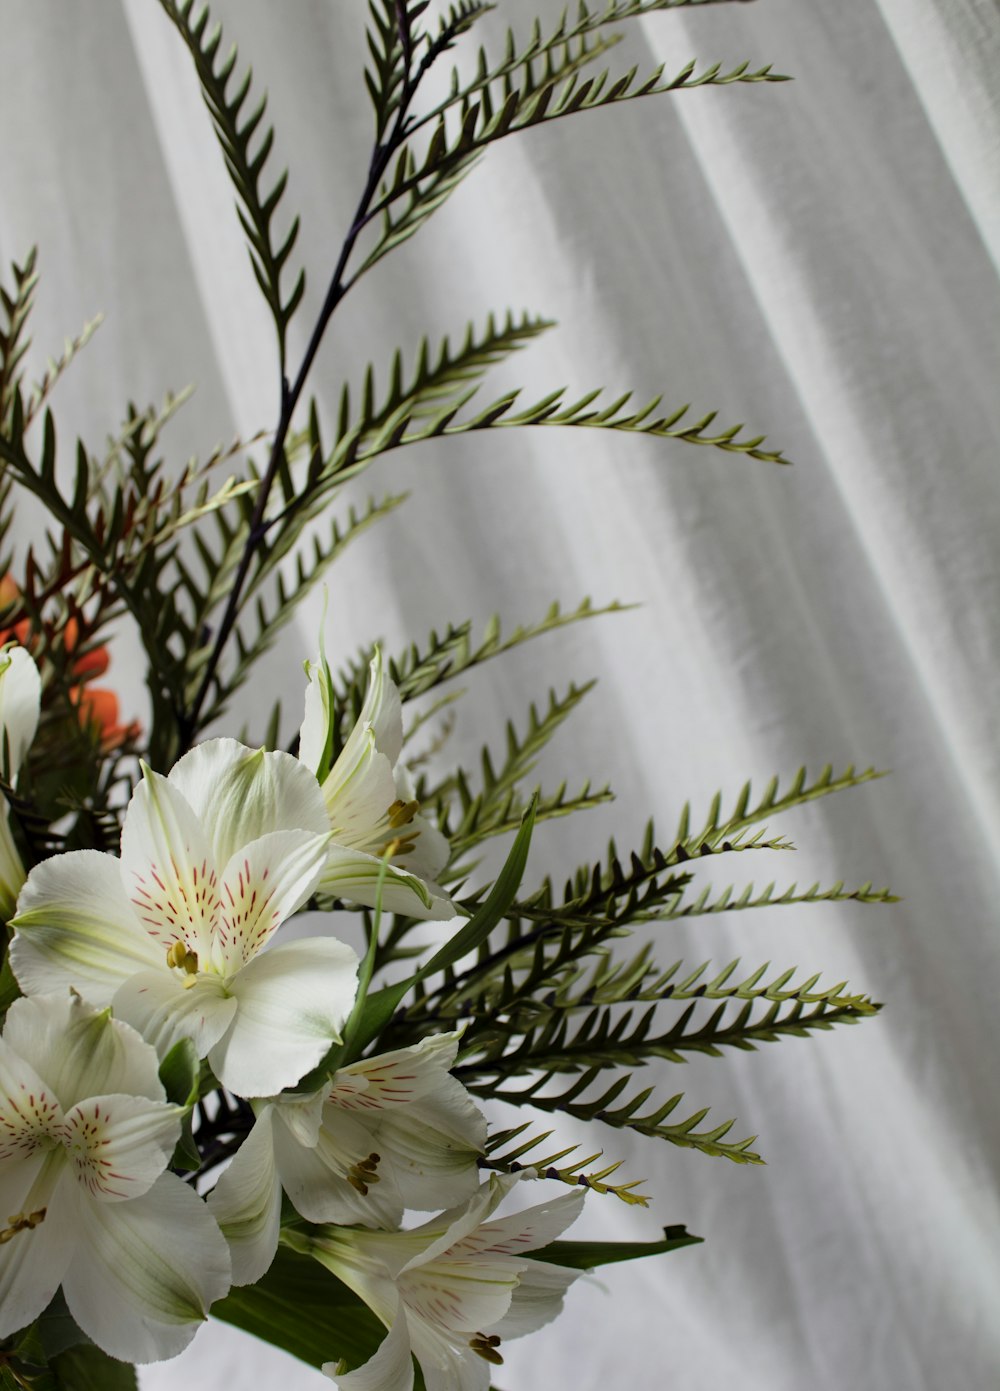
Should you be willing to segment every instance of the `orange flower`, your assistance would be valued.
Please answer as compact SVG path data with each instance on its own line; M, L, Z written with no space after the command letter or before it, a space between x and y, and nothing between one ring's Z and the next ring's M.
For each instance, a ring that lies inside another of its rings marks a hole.
M136 721L124 726L119 721L119 702L113 690L88 686L91 679L103 675L111 662L106 645L100 645L73 659L69 670L75 680L70 692L70 701L78 708L81 725L96 730L102 750L110 751L137 737L141 727ZM0 645L13 639L29 649L34 645L30 639L30 620L25 618L8 628L0 629ZM20 588L9 572L0 577L0 610L12 606L20 596ZM78 620L72 616L66 622L62 635L64 649L68 655L73 654L79 642L80 630Z

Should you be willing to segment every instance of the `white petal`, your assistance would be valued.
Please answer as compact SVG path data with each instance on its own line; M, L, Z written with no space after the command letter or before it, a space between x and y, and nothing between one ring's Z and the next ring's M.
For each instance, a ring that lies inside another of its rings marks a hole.
M213 739L196 747L178 761L169 773L169 783L187 800L212 839L216 862L221 866L246 845L276 830L305 830L317 834L328 830L323 800L314 777L296 759L286 753L253 750L232 739Z
M353 1372L337 1374L335 1362L323 1364L322 1371L333 1380L341 1391L412 1391L414 1379L409 1335L405 1316L399 1312L387 1335L371 1359Z
M508 1257L485 1257L472 1261L445 1257L410 1268L399 1278L401 1295L408 1309L428 1323L458 1338L464 1333L489 1330L508 1312L519 1275L526 1262L517 1262ZM419 1346L416 1354L423 1360Z
M59 1135L68 1152L71 1168L78 1182L90 1197L105 1202L118 1203L144 1195L166 1168L181 1131L181 1108L144 1098L121 1095L91 1097L69 1111L59 1129Z
M25 870L10 828L10 807L4 799L0 808L0 918L4 922L9 922L14 915L17 898L25 881Z
M81 1191L77 1205L78 1245L62 1284L69 1310L82 1330L109 1355L127 1361L142 1363L173 1357L190 1342L214 1301L225 1296L230 1284L230 1264L227 1246L208 1210L192 1188L173 1174L163 1174L146 1194L130 1202L113 1204L91 1201Z
M303 719L299 732L298 760L312 773L317 776L328 754L330 738L330 726L333 715L333 700L332 691L324 660L321 655L320 661L306 663L305 668L307 679Z
M499 1221L485 1224L460 1244L462 1251L498 1253L519 1256L525 1252L542 1248L558 1238L580 1215L586 1195L583 1190L564 1194L550 1201L532 1207Z
M450 859L450 845L446 837L421 815L417 813L401 832L412 842L412 847L401 850L398 857L399 864L429 884L433 892L440 897L446 897L444 891L435 883L437 876Z
M212 929L219 910L217 868L211 843L193 809L172 782L147 768L133 794L126 813L121 840L121 878L143 928L165 950L180 940L205 959L210 955L213 937Z
M235 1285L252 1284L262 1277L270 1267L277 1250L280 1229L281 1187L274 1162L273 1121L272 1108L266 1106L230 1164L222 1174L207 1201L208 1209L219 1225L229 1245L232 1261L232 1278Z
M165 1093L158 1076L158 1060L155 1052L132 1027L121 1021L112 1019L108 1010L97 1010L87 1005L75 992L67 990L58 994L19 999L8 1010L4 1027L4 1040L31 1063L55 1092L64 1110L95 1094L123 1093L162 1102Z
M230 1090L241 1096L270 1096L294 1084L321 1060L333 1042L339 1041L341 1029L354 1003L358 958L352 949L334 938L295 940L259 954L231 979L227 987L239 1005L228 1032L210 1052L210 1061L217 1078Z
M298 1146L314 1148L318 1142L325 1101L325 1087L313 1093L298 1095L286 1093L273 1099L273 1103L280 1116L282 1123Z
M446 1253L476 1230L492 1213L505 1197L523 1178L524 1174L493 1174L488 1181L480 1186L478 1193L463 1203L443 1212L406 1233L409 1250L400 1242L399 1251L403 1259L394 1265L394 1273L400 1273ZM393 1257L387 1252L387 1263Z
M50 1164L48 1171L25 1198L18 1211L28 1213L45 1208L45 1217L35 1228L20 1231L0 1247L0 1339L25 1327L41 1314L55 1295L71 1260L78 1235L74 1222L73 1181L64 1167L60 1173ZM0 1215L0 1221L15 1214L13 1209ZM61 1155L53 1154L53 1159L61 1159Z
M32 658L24 648L15 646L0 655L0 763L10 755L6 771L7 780L13 783L36 732L39 718L41 686L38 670Z
M114 998L114 1011L141 1034L162 1059L180 1039L187 1037L192 1040L200 1058L204 1058L226 1031L236 1013L237 1001L226 993L222 979L209 973L198 974L190 988L186 988L182 976L164 966L160 970L141 972L132 976L120 987Z
M29 1062L11 1047L5 1038L0 1041L0 1164L28 1159L50 1147L54 1129L62 1119L62 1109L54 1089L41 1078ZM0 1221L7 1214L0 1212Z
M327 1100L347 1110L371 1111L405 1106L441 1086L456 1058L459 1034L452 1032L428 1037L415 1046L365 1058L338 1070L333 1079Z
M478 1160L484 1142L472 1143L454 1138L451 1112L441 1105L436 1094L405 1110L386 1113L376 1135L376 1148L381 1157L379 1173L392 1175L406 1208L426 1211L438 1209L473 1196L479 1188ZM485 1120L471 1105L470 1129L485 1133ZM457 1092L465 1093L459 1083L452 1079Z
M330 847L326 866L320 885L323 890L340 898L373 907L376 902L376 890L383 861L379 857L357 850L351 850L334 843ZM446 898L435 896L423 881L391 862L386 872L382 890L382 906L384 910L422 919L449 919L455 915L455 906Z
M515 1338L534 1332L557 1317L561 1311L566 1290L582 1274L581 1270L557 1266L543 1261L529 1260L520 1275L518 1285L514 1293L509 1312L489 1330L502 1338Z
M237 971L259 952L277 928L305 902L316 888L325 865L329 836L327 832L319 835L300 830L283 830L269 833L240 849L226 865L221 882L221 909L215 932L213 964L224 976Z
M13 972L27 995L76 986L93 1005L108 1005L120 984L136 972L164 962L163 949L149 937L138 920L123 889L120 863L114 856L84 849L52 857L33 868L20 895L10 956Z
M379 1163L376 1180L367 1185L367 1193L359 1192L345 1177L358 1162L368 1159L376 1150L376 1142L370 1129L358 1119L330 1109L331 1121L319 1132L317 1145L308 1148L298 1144L282 1123L287 1109L280 1104L274 1132L275 1154L282 1184L295 1209L310 1222L394 1228L402 1221L404 1205L391 1173L385 1175Z

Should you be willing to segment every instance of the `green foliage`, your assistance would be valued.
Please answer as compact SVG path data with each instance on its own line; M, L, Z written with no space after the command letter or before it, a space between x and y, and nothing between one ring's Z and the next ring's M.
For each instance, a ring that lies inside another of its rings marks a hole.
M287 185L287 170L269 187L264 181L265 169L274 141L274 128L262 126L267 104L266 95L247 108L252 81L250 70L233 82L238 56L235 44L225 57L221 57L222 29L218 24L211 27L208 5L203 5L195 15L195 0L160 0L161 6L189 50L237 198L239 218L249 244L250 260L259 286L274 318L282 365L285 359L287 328L305 290L305 273L301 270L286 298L281 278L298 236L299 219L294 217L288 230L279 239L271 225Z
M603 1076L603 1066L597 1066L586 1070L562 1091L549 1092L545 1089L558 1075L554 1072L545 1072L524 1088L513 1088L482 1083L473 1078L466 1082L472 1094L551 1113L560 1113L585 1122L600 1121L613 1128L626 1129L683 1147L692 1148L712 1157L724 1157L739 1163L761 1163L761 1157L750 1148L756 1136L733 1142L725 1139L734 1124L732 1119L702 1132L697 1129L708 1113L707 1108L700 1109L680 1122L666 1123L683 1099L683 1094L677 1094L647 1111L642 1109L654 1094L654 1088L649 1087L632 1094L618 1107L613 1106L628 1088L631 1078L629 1073L620 1076L596 1097L584 1097Z
M213 1316L255 1335L318 1368L325 1362L345 1359L351 1367L361 1364L374 1352L386 1332L383 1326L357 1296L314 1260L289 1249L280 1247L274 1262L262 1279L252 1286L236 1287L212 1308Z

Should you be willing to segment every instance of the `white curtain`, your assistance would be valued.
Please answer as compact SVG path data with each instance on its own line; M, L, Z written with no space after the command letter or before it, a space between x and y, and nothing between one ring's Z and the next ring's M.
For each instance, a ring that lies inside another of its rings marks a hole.
M648 1080L758 1137L768 1167L744 1167L604 1131L600 1143L652 1192L648 1211L592 1197L580 1232L651 1240L663 1224L684 1221L706 1244L577 1285L558 1324L509 1350L498 1384L512 1391L742 1387L745 1391L985 1389L1000 1377L997 1167L1000 1119L995 1017L1000 988L1000 742L996 720L1000 584L1000 13L994 0L854 0L849 6L763 0L656 16L632 26L621 64L771 62L794 83L684 92L565 122L501 143L420 236L354 290L335 319L313 385L329 415L342 377L508 305L544 311L560 326L496 373L497 386L633 389L766 433L796 464L792 470L692 446L586 431L511 432L416 447L381 463L358 493L413 489L408 505L352 551L332 580L327 642L344 653L378 633L394 648L450 620L500 611L511 624L584 596L639 601L641 609L576 627L485 669L470 683L448 754L467 760L530 700L596 674L601 684L543 761L545 779L612 780L616 806L538 832L532 873L599 857L610 832L625 849L654 812L667 837L686 797L702 813L714 791L830 762L892 769L892 776L784 820L799 853L724 867L735 881L891 883L900 906L785 908L692 921L654 933L661 958L822 970L887 1002L878 1020L753 1053L650 1069ZM0 0L3 263L39 241L42 275L34 342L49 352L99 308L108 320L60 391L61 419L98 443L125 407L195 381L199 391L171 428L176 458L273 423L276 381L270 340L190 61L152 0ZM362 85L363 0L221 1L213 7L268 91L311 280L293 346L299 351L365 174L370 120ZM143 1371L145 1391L206 1391L241 1380L294 1390L325 1385L318 1373L213 1323L180 1361ZM307 608L246 696L242 716L260 715L281 694L291 729L320 612ZM480 29L496 44L507 22L525 34L534 0L503 0ZM125 639L113 671L125 705L141 711L141 674ZM560 4L536 0L551 22Z

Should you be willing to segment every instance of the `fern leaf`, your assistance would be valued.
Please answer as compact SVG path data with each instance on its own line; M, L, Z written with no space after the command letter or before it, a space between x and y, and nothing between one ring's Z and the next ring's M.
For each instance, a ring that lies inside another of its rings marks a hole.
M735 1142L725 1139L735 1122L728 1121L707 1130L697 1130L708 1110L699 1110L680 1122L667 1122L684 1097L680 1093L646 1111L642 1110L653 1095L653 1088L644 1089L615 1106L629 1085L631 1074L620 1075L597 1099L581 1099L602 1076L602 1068L588 1070L563 1092L552 1094L543 1090L553 1081L553 1074L546 1073L526 1087L518 1089L498 1088L475 1082L468 1085L471 1092L519 1106L528 1105L541 1111L566 1114L582 1121L600 1121L614 1128L627 1129L716 1157L724 1157L738 1163L762 1163L761 1157L751 1148L756 1136Z
M206 4L196 14L193 0L160 0L161 6L178 31L192 57L201 88L238 202L238 215L249 244L250 260L259 286L275 321L281 362L284 367L288 325L305 291L305 273L300 270L287 297L281 282L298 234L299 221L296 217L284 233L276 234L272 224L287 183L287 170L271 184L265 184L264 173L274 140L273 127L262 127L267 101L266 96L248 105L252 79L250 70L234 81L238 53L235 45L221 57L222 27L217 24L210 28L210 13Z

